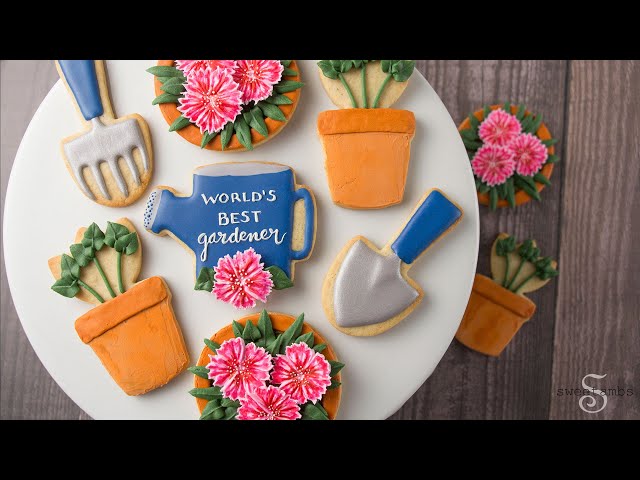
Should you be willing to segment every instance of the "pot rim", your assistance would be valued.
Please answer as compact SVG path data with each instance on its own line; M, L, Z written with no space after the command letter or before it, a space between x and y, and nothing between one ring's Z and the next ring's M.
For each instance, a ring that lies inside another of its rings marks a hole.
M350 108L346 109L335 109L319 112L317 123L318 132L320 136L337 134L360 133L372 133L376 132L406 134L414 136L416 125L414 113L407 110L387 108Z
M476 274L472 290L475 294L480 296L487 300L508 310L519 317L527 320L535 313L536 305L530 299L523 295L516 294L497 283L491 278L480 274Z
M283 94L294 102L290 105L278 105L286 118L286 122L282 122L266 117L264 119L269 135L268 137L264 137L253 128L249 131L251 132L252 144L254 148L272 138L284 128L294 113L299 102L301 91L301 87L291 92L288 92ZM233 151L238 152L247 150L239 141L234 133L226 149L222 151L220 134L218 135L208 144L203 148L222 152L229 152ZM198 127L193 124L189 124L188 126L176 131L180 136L192 144L200 147L203 135ZM166 103L158 105L163 116L166 122L170 125L181 115L177 108L177 104L173 103ZM289 68L297 72L297 76L287 76L287 79L292 80L300 81L300 70L296 61L292 60ZM160 88L162 85L156 76L154 76L154 88L156 97L164 92ZM174 66L174 60L158 60L157 66Z
M522 205L532 200L532 197L528 195L525 191L521 189L516 193L515 198L516 206ZM548 140L552 138L549 130L543 121L535 134L542 140ZM539 172L548 179L550 180L555 164L547 162ZM477 196L479 203L486 206L490 206L490 199L489 194L477 192ZM471 125L468 116L458 125L458 131L469 129ZM481 122L484 118L484 112L482 108L472 113ZM496 207L503 208L510 206L507 200L499 199ZM535 182L536 189L539 193L545 188L545 184ZM554 145L546 147L549 155L553 155L555 151ZM511 114L517 113L518 105L511 105ZM504 106L495 104L490 106L490 110L496 110ZM525 114L531 114L530 110L525 110Z
M329 415L329 419L333 420L337 415L341 401L342 385L334 389L327 391L323 397L321 402ZM284 331L295 321L296 317L285 313L268 311L274 330L280 331ZM310 332L314 332L314 340L315 344L323 343L327 345L326 349L321 354L328 360L339 360L331 346L318 332L305 321L302 328L302 334ZM232 324L228 324L217 331L214 335L209 339L220 344L224 341L235 337L232 328ZM202 350L198 359L197 366L206 366L209 361L209 355L216 355L206 345ZM194 388L206 388L211 386L211 380L194 375ZM248 320L252 320L255 326L261 313L254 313L235 320L244 327ZM195 398L198 408L201 414L208 401L206 399ZM337 381L341 381L341 371L334 377Z

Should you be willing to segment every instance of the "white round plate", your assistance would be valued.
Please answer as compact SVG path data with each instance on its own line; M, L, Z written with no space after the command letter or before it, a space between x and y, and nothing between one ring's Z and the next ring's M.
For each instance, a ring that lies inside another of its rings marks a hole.
M156 61L109 61L107 65L113 103L117 116L137 112L147 120L153 137L155 169L151 185L168 185L187 193L191 191L193 169L204 164L225 161L260 160L289 164L295 169L298 183L309 185L315 193L318 215L316 247L310 259L297 265L295 288L272 293L267 308L296 315L304 311L306 320L330 342L344 364L340 419L385 419L401 407L431 374L451 342L467 304L475 272L479 237L478 203L469 161L453 120L428 82L416 71L396 108L413 110L417 123L404 201L400 205L382 210L361 211L339 208L332 203L325 174L323 150L315 128L318 112L335 108L322 89L314 61L301 62L302 80L306 82L296 114L280 135L250 153L226 154L201 149L170 132L157 106L150 105L154 96L152 75L144 71ZM3 228L6 267L13 300L27 336L46 369L66 393L87 413L97 419L198 419L196 401L187 393L193 383L193 375L186 371L164 387L139 397L127 397L114 382L91 349L77 337L73 321L88 310L90 305L55 294L50 288L53 282L46 260L67 250L78 227L95 222L104 229L107 221L126 216L135 224L143 244L143 266L140 278L163 275L173 293L173 305L194 365L203 346L202 339L244 314L203 291L193 291L194 279L192 256L170 237L157 237L145 231L142 222L147 195L131 206L119 209L100 206L84 197L71 178L60 155L59 140L81 130L81 122L62 83L58 81L41 104L25 134L14 163L8 187ZM400 325L377 337L350 337L334 329L326 318L320 301L323 278L337 253L350 238L361 234L382 247L405 221L418 199L430 188L439 187L465 210L462 222L414 265L410 274L425 290L425 300Z

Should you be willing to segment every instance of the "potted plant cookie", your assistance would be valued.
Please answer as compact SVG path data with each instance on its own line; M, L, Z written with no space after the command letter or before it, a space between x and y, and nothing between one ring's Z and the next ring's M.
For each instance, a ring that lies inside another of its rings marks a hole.
M541 116L531 113L524 104L516 105L507 102L503 105L488 105L470 115L458 127L470 160L475 179L479 203L488 206L493 210L504 207L514 207L529 202L532 198L540 201L540 191L549 184L554 165L559 159L555 154L554 145L557 141L551 135Z
M542 288L552 278L558 276L557 263L549 257L542 257L535 241L530 239L517 244L514 237L501 233L492 246L491 257L492 279L476 273L472 292L465 313L455 338L468 347L481 353L492 356L498 356L516 334L522 325L532 317L536 308L535 304L523 295Z
M194 374L195 386L189 393L195 397L201 420L334 420L337 414L341 395L341 370L345 365L338 361L332 349L310 325L304 322L304 313L297 317L263 310L260 314L246 316L221 329L209 339L204 340L205 345L196 366L188 368Z
M171 302L172 294L162 277L151 277L136 283L142 264L141 249L137 232L129 220L123 218L115 222L108 222L105 233L94 222L87 228L79 229L68 253L49 259L49 267L56 280L52 287L54 292L69 298L75 297L83 301L97 305L75 321L75 328L82 341L93 349L113 379L127 395L139 395L164 385L187 367L189 358L180 327L175 317Z
M402 94L414 70L415 60L321 60L318 64L322 84L330 98L340 109L321 112L318 118L318 130L325 152L325 164L332 200L339 206L357 209L379 209L400 203L403 198L410 157L410 146L415 133L415 117L411 111L389 108Z
M157 65L146 70L155 76L154 85L156 96L152 103L159 106L164 117L170 126L168 131L174 131L191 143L207 149L221 151L239 151L250 150L277 135L293 115L299 100L301 86L299 68L295 60L159 60Z

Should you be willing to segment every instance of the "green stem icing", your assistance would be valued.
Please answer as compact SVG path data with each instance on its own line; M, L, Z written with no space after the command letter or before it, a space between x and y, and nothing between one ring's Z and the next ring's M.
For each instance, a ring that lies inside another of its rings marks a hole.
M108 281L104 272L96 256L95 258L94 256L93 261L97 268L112 298L116 298L116 295Z
M511 289L511 286L519 274L522 268L526 262L526 260L522 259L521 258L521 262L518 268L513 276L509 282L506 286L506 288Z
M343 85L344 86L351 101L353 108L357 108L357 105L352 92L350 88L346 82L342 73L339 73L338 76Z
M506 265L505 273L502 285L504 287L506 287L510 265L509 255L508 253L505 255Z
M366 69L366 64L363 64L361 70L361 84L363 99L363 108L368 108L368 105L366 87L365 75Z
M125 293L125 292L122 280L121 268L121 264L122 252L117 252L117 268L118 286L120 293Z
M78 284L82 287L84 288L96 298L100 303L104 303L104 299L91 287L81 280L77 279Z
M515 288L512 291L517 294L525 285L527 283L534 277L536 276L537 272L534 272L527 277Z
M375 98L373 103L372 108L377 108L380 97L384 89L392 77L392 73L389 73L382 84Z

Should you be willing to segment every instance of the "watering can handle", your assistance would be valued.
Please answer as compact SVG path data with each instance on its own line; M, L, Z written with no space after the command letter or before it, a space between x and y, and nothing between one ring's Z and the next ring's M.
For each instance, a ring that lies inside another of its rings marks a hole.
M302 250L292 250L292 259L297 261L306 259L311 253L314 242L314 236L316 219L315 214L315 204L311 193L309 189L301 185L295 192L294 197L296 201L303 200L305 209L305 220L304 243Z
M94 60L57 60L61 75L66 81L85 120L89 121L94 118L103 115L104 109L101 101L99 84L98 83Z
M461 209L447 198L440 190L434 189L425 196L401 232L390 247L404 263L411 264L429 247L448 232L463 216Z

